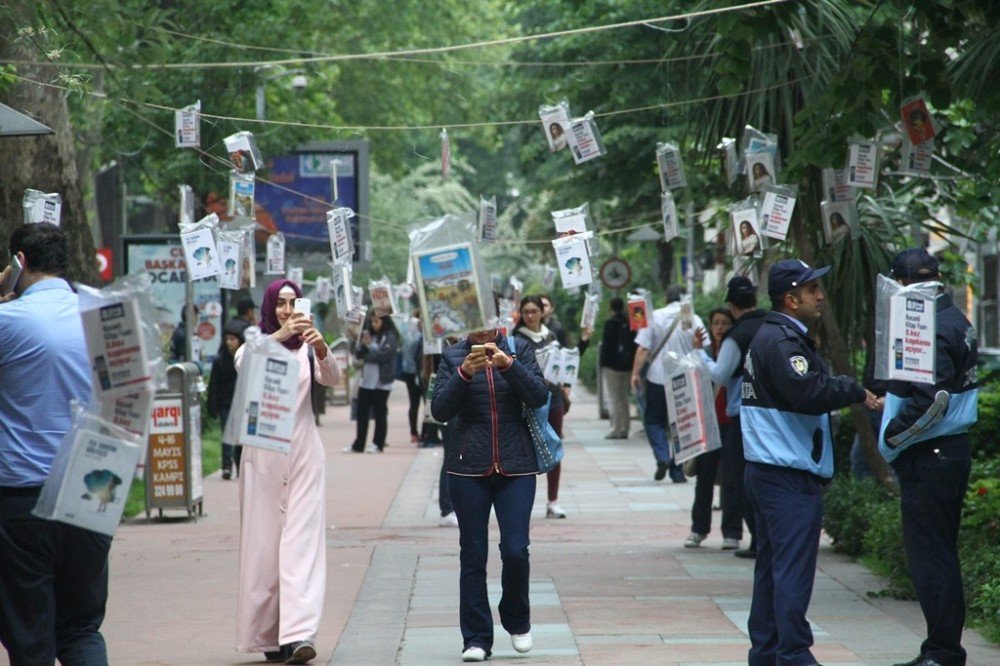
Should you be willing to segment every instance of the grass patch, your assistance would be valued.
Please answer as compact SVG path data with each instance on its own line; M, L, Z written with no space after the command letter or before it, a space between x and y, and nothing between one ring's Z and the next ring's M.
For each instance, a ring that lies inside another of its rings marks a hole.
M221 428L218 420L205 417L202 424L202 466L204 476L208 476L218 470L221 465ZM128 498L125 505L124 518L131 518L145 511L145 481L134 478L130 488Z

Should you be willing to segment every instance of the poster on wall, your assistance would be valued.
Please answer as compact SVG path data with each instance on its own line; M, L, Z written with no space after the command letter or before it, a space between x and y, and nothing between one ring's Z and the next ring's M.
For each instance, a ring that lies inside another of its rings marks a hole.
M126 274L148 273L152 282L151 295L165 348L169 350L169 344L173 331L181 321L181 316L185 301L186 281L186 262L178 236L123 236L124 258L123 270ZM209 362L213 359L221 343L222 314L221 291L216 276L192 282L197 321L187 332L195 334L201 343L202 359Z

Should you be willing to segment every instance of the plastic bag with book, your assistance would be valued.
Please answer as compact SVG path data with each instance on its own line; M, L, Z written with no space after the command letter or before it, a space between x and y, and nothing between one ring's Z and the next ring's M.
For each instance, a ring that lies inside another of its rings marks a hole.
M410 256L414 266L414 277L421 308L425 336L436 339L455 336L497 327L498 315L488 271L479 254L477 215L472 214L446 215L410 231Z
M935 383L936 335L936 295L942 283L935 281L916 282L906 287L895 280L881 274L877 276L876 293L875 338L875 361L874 375L876 379L904 381L931 384Z
M223 434L223 441L285 453L289 452L294 423L294 415L298 390L299 362L292 353L269 335L259 335L245 343L231 409Z
M696 349L684 355L668 352L662 356L664 373L671 449L675 462L680 464L703 453L721 448L721 438L716 416L714 390L710 372Z
M147 273L127 275L99 290L78 283L79 307L87 344L87 350L92 372L93 395L99 403L127 394L166 388L166 366L162 353L160 330L156 323L156 313L151 297L151 278Z
M667 192L674 189L685 187L687 183L680 151L676 143L656 143L656 158L662 192Z
M219 225L219 219L217 214L213 213L192 224L179 223L181 244L184 252L189 280L193 281L216 276L221 273L216 237Z
M22 198L23 218L24 224L49 223L59 226L61 222L61 209L62 201L60 193L46 193L32 189L26 189Z
M568 133L570 129L569 110L568 100L564 99L554 105L541 105L538 111L550 152L556 152L568 146Z
M32 513L39 518L57 521L113 537L121 519L131 483L144 448L144 442L141 437L104 419L75 402L71 407L72 423L62 441Z

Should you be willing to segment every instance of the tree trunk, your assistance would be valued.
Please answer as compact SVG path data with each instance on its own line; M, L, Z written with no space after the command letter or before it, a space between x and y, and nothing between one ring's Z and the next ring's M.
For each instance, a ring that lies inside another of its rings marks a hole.
M0 235L6 264L6 242L13 228L23 221L22 200L25 188L58 193L62 196L61 225L69 236L69 255L68 280L97 284L95 251L83 203L83 196L77 167L74 134L70 122L66 91L33 83L17 81L6 88L0 89L0 102L36 119L54 130L54 135L0 138L3 156L0 162ZM37 33L30 39L17 35L21 27L37 25L37 18L31 4L14 2L9 5L15 20L0 20L0 58L6 59L38 61L47 40L46 35ZM54 68L18 64L16 72L18 76L45 83L54 81Z
M882 485L893 492L898 492L898 487L892 471L878 450L877 440L862 404L855 404L850 406L852 420L859 438L869 468ZM824 350L829 358L835 373L851 376L855 376L856 372L850 360L850 354L843 334L837 322L834 303L827 293L820 322L823 338ZM808 174L805 195L800 200L797 208L799 212L792 227L794 243L802 260L811 265L815 265L812 245L805 232L805 210L818 211L821 194L816 186L821 180L817 169L810 167ZM811 220L814 225L819 226L819 220Z

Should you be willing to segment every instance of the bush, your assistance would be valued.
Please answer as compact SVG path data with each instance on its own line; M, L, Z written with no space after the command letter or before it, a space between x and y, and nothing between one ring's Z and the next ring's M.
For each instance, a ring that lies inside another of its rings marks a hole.
M824 497L823 528L834 542L835 550L856 557L863 553L863 540L871 525L872 508L893 501L892 495L871 478L860 480L856 480L842 474L836 477Z
M979 455L991 458L1000 458L1000 384L994 383L981 386L978 401L978 421L970 430L971 449L975 455Z

